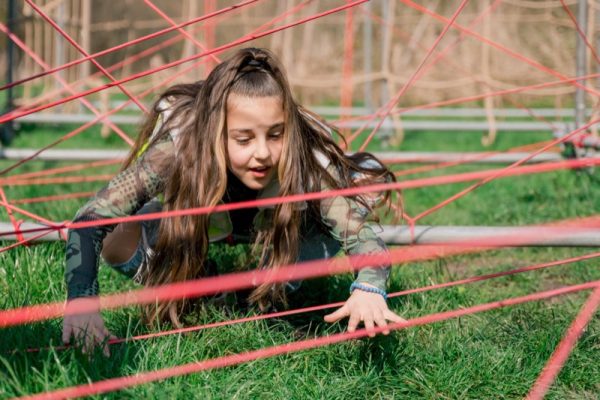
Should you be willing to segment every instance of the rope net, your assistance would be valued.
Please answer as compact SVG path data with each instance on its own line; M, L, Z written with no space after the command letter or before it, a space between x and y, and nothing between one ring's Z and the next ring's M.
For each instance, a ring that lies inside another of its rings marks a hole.
M390 91L387 101L367 115L353 116L343 110L336 122L351 149L365 150L377 136L386 120L401 124L400 117L409 112L481 101L487 108L489 101L504 99L553 131L557 130L557 124L510 96L557 88L578 88L595 97L600 93L588 82L599 77L598 73L572 77L487 37L486 25L504 2L496 0L472 15L464 13L474 11L467 0L455 1L447 17L430 8L408 0L400 0L392 6L416 13L429 23L437 23L436 37L426 45L405 32L391 19L375 13L365 0L331 2L331 7L317 9L312 1L297 2L267 22L221 45L215 43L215 26L244 9L265 7L262 0L247 0L220 9L214 1L206 2L205 14L178 23L151 0L142 0L146 7L163 21L162 29L91 54L51 16L47 9L34 0L24 0L29 12L42 20L78 52L73 60L54 66L44 61L43 56L1 22L0 29L37 67L38 72L3 85L0 89L18 88L41 79L54 79L57 88L0 115L0 123L8 123L43 111L78 103L93 115L90 120L17 162L3 165L0 174L0 203L14 229L0 236L16 235L16 242L1 248L0 252L6 252L57 231L65 238L65 230L102 225L232 210L390 190L412 190L466 182L471 184L440 202L412 215L405 212L403 217L413 231L417 223L482 187L503 178L569 169L589 169L600 163L600 159L591 157L523 165L536 156L577 140L600 122L597 117L559 137L510 148L504 151L490 151L460 160L396 170L399 182L206 207L87 222L54 221L20 207L88 197L95 192L77 190L75 185L84 182L107 182L115 173L97 173L98 168L119 165L120 159L96 161L16 173L50 149L67 142L94 126L103 124L129 147L133 142L129 134L110 120L112 116L132 106L143 113L148 111L145 102L162 89L202 68L206 70L221 61L220 54L232 48L259 43L262 38L280 38L284 43L292 27L309 27L317 21L342 17L344 29L343 41L337 43L343 54L339 75L342 79L339 96L342 107L347 111L352 104L354 84L365 77L355 72L357 18L370 19L387 31L389 44L403 39L423 53L397 90ZM568 236L587 229L600 227L598 217L547 221L525 236L514 235L433 245L415 245L390 249L389 255L372 255L314 261L280 267L275 271L257 270L233 273L149 289L142 289L102 296L98 300L105 310L166 300L193 298L249 288L264 282L283 282L351 272L367 266L391 260L395 269L409 263L519 246L533 236ZM454 55L468 39L498 53L520 67L524 65L546 77L542 82L512 85L504 89L485 77L473 77L481 93L400 107L407 94L436 68L445 64L467 75L471 73ZM585 291L591 293L531 389L528 398L539 399L544 397L600 303L600 280L583 283L419 317L390 326L390 330L400 330L495 309ZM77 397L109 392L166 378L334 344L366 336L370 333L361 329L216 358L32 395L26 398L54 398ZM596 259L600 253L593 253L391 293L390 298L425 292ZM111 340L111 345L317 311L340 306L344 303L332 303ZM0 310L0 329L62 317L65 303L57 302ZM444 169L466 166L501 153L514 153L529 150L530 154L503 168L440 175ZM150 57L179 42L184 42L191 54L133 73L125 68ZM10 198L2 188L58 186L67 192L44 196ZM163 41L105 67L101 58L156 38ZM86 97L110 90L119 92L123 102L102 111ZM559 7L599 63L596 51L566 2L561 0ZM99 71L69 82L61 74L73 67L92 63ZM26 217L44 224L46 228L22 229L20 217ZM438 176L404 179L408 175L426 172L438 172ZM496 134L491 120L490 131L484 141L493 141ZM14 350L35 353L49 348L31 348ZM78 312L91 311L93 306L83 304ZM392 159L387 161L396 168L403 164ZM199 30L204 30L204 41L197 40ZM346 127L354 121L360 125L353 130ZM70 346L53 346L53 350L63 350ZM389 45L384 57L394 52ZM144 87L133 86L135 82L144 82Z

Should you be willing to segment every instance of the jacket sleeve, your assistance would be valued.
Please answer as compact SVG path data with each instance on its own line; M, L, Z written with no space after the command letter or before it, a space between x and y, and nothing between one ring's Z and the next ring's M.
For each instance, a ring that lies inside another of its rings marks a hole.
M73 222L92 221L108 218L121 217L133 214L163 189L165 165L174 157L174 145L170 136L166 135L165 139L158 141L149 148L133 163L126 169L117 175L78 211ZM116 224L69 230L66 252L66 265L65 276L68 299L98 295L99 287L97 278L99 255L101 251L103 239L113 230Z
M321 200L320 208L322 220L329 229L331 235L340 242L342 248L347 255L362 255L379 254L383 255L385 260L380 264L360 269L355 281L371 284L385 291L390 269L390 262L386 246L382 239L377 236L374 230L374 223L368 220L369 210L353 199L337 196ZM322 190L331 190L327 185L322 185Z

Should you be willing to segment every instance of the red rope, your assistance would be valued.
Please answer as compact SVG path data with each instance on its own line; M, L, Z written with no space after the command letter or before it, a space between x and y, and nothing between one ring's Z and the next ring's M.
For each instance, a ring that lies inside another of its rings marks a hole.
M418 110L422 110L477 101L490 97L501 96L520 93L525 91L532 90L541 89L558 85L593 79L600 77L600 73L595 73L582 76L557 81L547 82L519 87L481 94L434 102L411 107L401 108L391 112L390 114L401 115L407 112ZM353 121L370 119L373 115L376 117L384 116L383 112L377 112L377 113L364 116L358 116L346 119L346 121ZM334 120L333 125L337 124Z
M463 182L484 178L498 171L498 169L493 169L481 171L427 178L423 178L403 181L398 189L408 189L424 187L447 184ZM577 160L560 161L553 163L545 163L534 166L527 166L515 168L507 176L514 176L547 172L564 169L587 167L598 164L594 159L581 159ZM90 197L97 192L82 192L68 194L51 196L46 196L31 198L16 199L12 200L12 204L25 204L74 198ZM401 171L394 173L398 176L405 175L411 173L423 172L416 167L415 169ZM31 183L27 181L20 181L24 185ZM13 181L7 180L5 183L13 184ZM392 159L390 163L395 162ZM443 166L450 166L449 164ZM42 183L38 181L37 184Z
M139 38L121 44L98 52L90 55L67 63L56 67L42 73L38 74L0 86L0 91L29 81L46 75L60 71L67 68L105 55L142 42L146 41L173 31L202 21L237 9L257 2L258 0L247 0L219 10L211 14L204 15L184 22L174 27L167 28Z
M581 27L576 18L571 11L568 6L564 1L565 0L560 0L561 4L571 20L572 21L577 32L580 37L585 43L589 50L592 54L596 61L596 62L600 64L600 58L598 55L594 45L590 42L586 34Z
M528 400L542 400L559 373L586 326L594 315L600 305L600 281L596 287L573 321L565 335L555 350L545 366L542 372L536 381L527 397Z
M476 154L468 154L462 159L455 161L443 162L435 164L397 171L394 173L396 177L434 170L438 170L455 166L463 165L479 161L485 160L495 155L504 154L508 154L518 152L524 146L520 146L504 151L500 151L484 152ZM424 158L420 159L416 158L405 162L417 163L418 162L434 162L436 161L429 158ZM528 145L528 148L532 148L537 149L542 146L549 143L549 140ZM386 160L386 164L400 163L401 160Z
M150 333L126 338L122 338L110 340L107 343L111 345L155 338L177 334L187 333L248 322L277 318L323 310L331 308L341 307L345 302L337 302L328 304L308 307L266 314L262 314L236 319L177 329ZM470 277L468 278L401 291L388 294L388 298L395 298L407 295L468 284L521 273L539 270L543 269L587 260L600 257L600 252L596 252L581 256L550 262L518 268L511 270ZM26 353L38 352L42 350L64 350L74 346L69 345L55 346L43 348L32 348L25 350Z
M446 34L454 22L458 17L468 2L468 0L463 0L454 13L449 21L438 36L433 44L410 78L407 83L405 83L397 95L390 101L386 105L384 115L360 147L359 151L364 151L372 139L378 131L393 108L400 100L400 99L412 85L415 81L421 77L421 72L432 54Z
M26 216L34 219L44 224L46 224L50 227L54 226L56 230L57 229L61 229L65 226L59 226L53 222L46 219L40 216L27 211L23 209L17 207L5 201L0 201L0 206L3 206L11 210ZM26 233L29 231L27 230L21 230L21 232ZM53 228L48 228L51 229Z
M146 56L154 54L159 50L169 47L185 38L179 35L172 38L162 41L158 44L129 57L125 60L120 61L107 68L108 71L112 72L119 68L133 63ZM289 15L295 13L312 1L313 0L306 0L306 1L283 13L279 16L265 23L254 31L257 32L264 28L272 25ZM64 92L65 91L59 89L38 98L35 103L15 109L17 112L40 104ZM89 81L88 78L78 80L72 84L73 87L77 87ZM194 33L204 29L201 25L198 27L194 27L193 31ZM96 72L89 78L97 77L102 74L100 72ZM177 29L181 29L181 25L177 25ZM218 19L221 15L214 17ZM209 62L207 60L203 62Z
M183 39L183 36L178 35L146 49L138 53L128 57L127 59L120 61L107 68L110 73L120 68L131 64L149 55L154 54L161 49L169 47ZM37 97L34 102L15 109L14 111L19 112L38 105L44 103L44 102L64 93L65 89L57 89L41 96ZM74 89L84 84L90 85L90 82L95 81L101 74L100 70L98 72L74 82L71 85ZM201 29L201 27L197 27L193 30L195 32Z
M563 288L545 291L536 293L449 311L437 313L411 319L405 322L391 324L386 327L376 327L369 331L365 329L360 329L354 332L346 332L273 346L237 354L229 355L149 372L137 373L133 375L115 378L28 396L21 397L20 399L59 399L86 396L118 390L141 384L202 371L236 365L247 362L339 343L353 339L365 337L371 332L381 333L385 330L393 331L438 322L504 307L542 300L557 296L569 294L598 287L600 281L595 281Z
M387 253L349 256L345 259L339 258L305 262L267 270L255 270L168 284L99 297L102 307L108 309L137 304L142 304L191 298L248 288L267 282L272 283L293 281L354 271L367 267L394 264L403 264L494 248L519 246L532 236L539 239L550 238L567 237L576 232L587 232L589 227L559 227L541 226L532 228L525 234L496 235L496 237L477 240L476 244L472 241L466 241L449 244L412 246L392 249ZM4 327L50 319L62 315L64 311L64 303L60 302L25 307L0 311L0 327ZM93 311L93 305L82 304L72 309L73 313L84 313ZM595 221L589 226L597 228L599 221Z
M56 177L48 178L15 179L0 179L0 184L9 184L12 186L20 186L41 185L56 184L75 183L86 182L107 181L114 177L114 174L102 174L104 175L86 176Z
M30 0L25 0L29 5L32 8L47 22L66 40L82 54L86 57L90 55L75 41L56 23L45 13ZM136 97L120 84L115 85L139 107L145 114L148 110ZM91 63L95 66L108 78L115 83L117 79L98 62L94 58L90 58Z
M4 179L12 179L17 180L24 179L37 178L41 176L45 176L64 173L69 172L78 171L90 168L95 168L101 166L106 166L118 164L122 163L124 161L121 159L110 159L108 160L102 160L89 162L73 165L68 166L49 169L27 173L19 174L10 176Z
M159 67L140 72L114 82L104 84L79 93L79 94L68 96L62 99L45 105L34 107L20 113L10 113L0 116L0 124L49 108L113 87L119 84L125 83L191 61L207 56L211 54L218 53L244 43L273 34L274 33L320 18L333 14L366 2L367 0L356 0L351 3L316 14L291 23L256 34L246 36L229 43L204 52L171 62Z
M155 54L158 50L169 47L185 38L179 35L172 38L165 40L158 44L148 48L136 54L131 56L124 60L118 62L107 68L110 73L124 66L131 64L136 61L149 55ZM293 14L303 8L313 0L307 0L302 3L283 13L279 16L274 18L257 28L254 32L258 32L266 27L272 26L288 15ZM26 109L30 107L36 106L65 92L65 90L58 89L37 98L35 102L15 109L14 111L18 112ZM84 78L72 83L72 87L78 87L101 75L101 72L97 72L88 77ZM193 31L194 33L204 28L202 27L194 27ZM177 27L181 29L179 24ZM206 60L202 62L209 62Z
M215 24L213 20L210 20L205 23L204 30L204 39L208 48L211 48L215 46L215 37L216 39L215 30ZM213 12L216 7L216 0L204 0L204 7L205 13ZM206 66L205 74L207 75L214 67L213 63L209 62Z
M211 213L258 207L267 207L282 203L317 200L339 196L353 196L371 192L412 189L444 184L455 183L488 178L496 176L505 169L493 169L485 171L471 172L446 176L424 178L392 183L363 186L352 188L286 196L224 204L213 207L203 207L165 212L160 212L123 217L103 219L89 222L68 222L63 225L56 225L56 229L76 229L127 222L151 220L155 219L191 215L201 215ZM505 172L502 177L516 176L520 175L553 171L561 169L589 167L600 164L600 159L573 159L559 162L517 167ZM24 210L9 206L17 211L26 215L31 215ZM416 218L405 217L414 226ZM10 233L0 234L0 236ZM44 223L52 223L48 221Z
M568 79L566 76L520 54L482 36L473 31L458 24L454 20L454 18L448 19L420 5L416 4L410 0L400 0L405 4L421 12L429 15L441 21L446 24L445 29L450 25L458 29L462 32L474 37L483 42L496 48L501 50L509 55L527 63L528 64L535 67L540 70L555 76L562 80ZM600 94L597 90L588 87L578 82L579 78L572 80L572 84L597 96ZM382 119L375 130L376 132L383 123ZM367 144L373 136L373 131L367 140ZM388 115L391 110L387 110L387 106L384 115ZM366 147L363 143L361 150ZM365 128L361 128L359 132Z
M32 51L29 47L11 32L7 28L4 24L0 23L0 31L6 33L10 38L16 44L37 63L45 70L48 70L50 67ZM112 129L127 143L131 146L134 142L124 132L109 120L104 122ZM79 99L80 102L97 116L101 115L99 111L86 99ZM63 85L68 92L74 94L76 93L68 83L61 76L55 76L55 79Z
M49 228L43 232L39 234L29 238L25 238L21 239L14 243L8 246L0 248L0 253L4 252L23 245L28 245L34 241L43 237L53 232L53 230Z
M428 66L427 70L440 62L444 59L448 64L464 73L471 74L471 72L460 64L451 59L447 59L450 50L455 48L464 38L467 35L462 31L460 36L450 45L440 52ZM514 99L510 97L506 97L508 101L517 107L526 111L530 116L539 121L547 124L555 130L556 126L553 122L542 116L535 113L535 111ZM412 39L410 36L392 24L389 23L377 15L361 8L361 12L381 24L391 26L394 32L404 39L408 38ZM484 17L492 12L500 5L502 0L497 0L487 8L476 18L469 24L469 29L473 29ZM488 82L476 76L472 76L473 80L478 83L489 88L494 88ZM425 50L428 48L417 42L420 47Z
M575 130L564 136L553 141L539 149L533 152L528 156L508 166L497 173L487 177L463 190L416 216L415 219L418 220L438 210L462 197L478 188L479 187L499 177L504 176L511 169L515 168L537 155L558 144L565 142L577 134L586 130L591 126L599 122L600 120L596 120L588 123L580 128Z
M177 31L187 39L203 51L206 51L207 47L212 49L213 45L212 40L210 45L206 46L201 43L195 38L183 29L178 27ZM149 0L144 0L145 3L162 18L166 21L172 26L175 27L177 26L176 22L172 19ZM208 14L214 12L214 8L207 7L205 3L205 13ZM218 63L222 62L216 55L212 54L209 57ZM206 22L208 23L210 20Z
M562 347L557 348L557 352L555 354L561 352L561 356L557 356L558 361L551 359L549 362L549 364L555 363L552 365L556 366L556 363L560 362L564 363L568 354L570 350L573 346L587 321L583 322L583 326L581 321L586 319L589 320L593 314L593 313L600 303L600 298L598 293L600 293L600 282L595 282L596 291L590 296L590 300L586 303L586 307L584 307L576 320L573 326L577 325L577 329L570 329L569 333L561 343L568 343ZM223 361L222 363L216 362L215 366L227 365L231 365L236 362ZM277 349L273 350L273 355L280 354L283 353ZM415 218L411 220L414 227L414 221L425 215L420 215ZM488 181L489 181L497 177L506 176L505 174L501 174L495 177L491 177ZM525 161L523 160L512 165L508 168L518 165ZM477 187L486 182L481 182L471 187L473 188ZM403 324L400 328L402 327L413 326L408 324ZM294 350L284 350L283 352L296 351ZM4 203L7 203L6 199L3 196ZM453 201L453 199L448 199L448 202ZM502 304L498 306L504 306L508 304ZM584 290L589 288L579 289L577 290ZM550 382L555 378L553 376ZM592 306L588 306L588 304L592 304ZM585 314L586 311L590 315ZM561 1L564 6L564 2L561 0ZM16 227L17 232L19 227ZM592 312L588 310L593 309ZM302 349L301 345L299 349ZM216 360L208 360L210 361L214 361ZM261 349L264 350L269 350L267 349ZM530 299L526 301L531 301ZM484 304L480 306L485 306ZM256 358L261 358L260 356ZM255 357L251 359L256 359ZM366 146L366 143L363 145ZM560 369L560 366L557 368Z
M0 171L0 176L5 174L25 163L33 159L46 150L51 148L67 140L68 139L77 135L93 125L103 118L106 118L125 108L131 102L125 101L120 105L113 109L99 116L77 128L76 129L37 151L33 154ZM154 92L154 90L173 81L179 77L203 62L205 62L202 60L179 72L170 76L162 82L154 87L151 87L140 95L142 98Z
M454 48L464 39L465 35L461 34L456 40L441 50L434 60L425 66L422 70L420 76L424 75L428 71L434 66L445 58L452 49ZM361 6L361 11L366 15L377 22L392 28L393 32L398 33L403 33L399 31L393 23L390 23L384 19L372 13L365 10ZM498 6L502 0L497 0L486 9L470 23L469 27L472 28L476 26L484 17ZM367 123L363 124L351 137L349 141L352 141L358 137L375 117L373 115ZM382 114L386 116L392 112L393 107L389 102L377 112L378 117ZM430 49L424 46L419 43L419 46L429 54ZM455 67L458 66L450 59L450 63ZM409 37L412 44L413 37ZM463 71L470 72L463 69Z
M65 194L61 195L45 196L29 198L16 199L12 200L11 204L30 204L43 202L58 201L67 199L88 198L96 194L96 191L89 192L82 192Z
M390 184L372 185L333 191L312 193L308 194L232 203L212 207L204 207L191 209L114 218L86 222L54 224L55 229L75 229L126 222L139 221L196 214L200 215L209 213L256 207L271 206L280 202L295 202L307 200L314 200L338 196L348 196L378 191L417 188L435 185L460 182L485 178L496 175L501 170L495 169L486 171L474 172L447 176L418 179ZM520 167L515 168L505 173L503 177L522 175L537 172L552 171L563 168L589 167L600 163L598 159L579 159L559 162ZM25 215L30 216L49 224L54 223L45 220L40 217L13 206L8 206ZM414 237L414 227L417 218L412 218L405 214L404 216L410 227L411 236ZM39 228L25 230L20 232L37 232ZM0 233L0 237L15 233L13 232ZM0 201L0 205L5 204Z
M460 31L479 40L480 41L502 51L510 56L528 64L543 72L545 72L558 78L564 80L570 79L568 77L525 56L514 51L475 32L455 22L454 21L451 25ZM425 14L429 15L443 23L448 23L449 19L434 12L410 0L399 0L404 4ZM577 79L572 81L573 85L578 87L596 96L600 96L600 92L593 88L585 86L578 82L582 78L577 76Z
M488 171L458 174L447 177L434 177L401 182L371 185L351 188L278 197L224 204L211 207L201 207L184 210L178 210L115 218L104 219L87 222L68 223L68 229L76 229L127 222L149 220L167 217L174 217L188 215L197 215L257 207L268 207L282 203L286 203L317 200L339 196L353 196L367 193L427 187L443 183L451 183L462 182L466 180L487 179L498 176L505 169L493 169ZM525 166L506 172L503 177L513 176L527 173L557 170L561 168L573 168L600 164L600 159L587 160L583 159L577 159L553 163Z
M7 199L4 191L1 184L0 185L0 198L5 205L4 206L11 223L15 229L15 233L17 237L17 241L23 242L24 238L20 230L20 227L21 221L17 221L14 217L12 211L7 205L8 205L8 201Z
M3 175L17 167L36 157L44 151L80 133L100 120L100 118L95 118L94 120L90 121L54 142L39 150L32 155L0 171L0 175ZM299 5L262 25L250 34L253 35L262 29L271 25L277 22L291 14L296 12L308 4L308 1ZM160 84L144 92L140 95L142 98L151 93L159 87L171 82L177 78L195 67L205 61L202 60L170 77ZM105 118L119 111L129 105L129 101L124 103L112 110L106 113L101 115L101 118Z

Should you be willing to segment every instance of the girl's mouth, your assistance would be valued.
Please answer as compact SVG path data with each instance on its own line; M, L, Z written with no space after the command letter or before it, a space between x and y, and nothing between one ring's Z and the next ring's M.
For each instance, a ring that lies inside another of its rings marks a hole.
M270 171L271 167L265 166L263 167L259 167L251 168L249 169L253 175L254 176L258 178L262 178L266 176L267 176L268 172Z

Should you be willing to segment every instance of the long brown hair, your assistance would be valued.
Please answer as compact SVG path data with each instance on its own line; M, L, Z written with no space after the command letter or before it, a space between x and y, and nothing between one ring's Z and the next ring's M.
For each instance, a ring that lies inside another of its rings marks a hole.
M370 154L364 153L346 156L330 134L334 130L313 114L296 104L282 65L268 50L249 48L237 51L233 56L218 65L203 82L175 86L166 91L157 102L128 158L126 166L134 160L138 152L154 133L153 141L159 140L175 127L179 130L176 142L176 154L169 170L165 173L164 210L168 211L217 205L223 197L227 186L226 121L227 98L230 93L251 97L275 96L280 98L284 113L283 149L278 166L279 196L319 191L324 184L333 189L355 186L359 183L352 179L352 172L361 174L361 184L395 180L394 175ZM160 224L159 235L149 267L143 278L145 284L151 286L203 277L209 242L208 235L209 215L189 215L181 217L163 219ZM298 254L299 232L303 211L297 203L282 203L274 207L271 227L256 233L254 247L258 252L259 267L272 269L295 262ZM251 293L249 300L263 305L274 301L285 302L285 292L282 285L263 283ZM168 315L174 324L179 325L179 318L184 306L184 301L153 305L145 310L148 320L162 319ZM152 131L160 112L159 103L166 98L171 105L172 113L158 133ZM374 204L364 195L353 198L371 211ZM327 158L333 167L332 175L317 158L319 153ZM315 216L319 215L319 202L310 202L307 212ZM366 159L375 161L367 169L359 165ZM390 201L391 193L383 193L382 201Z

